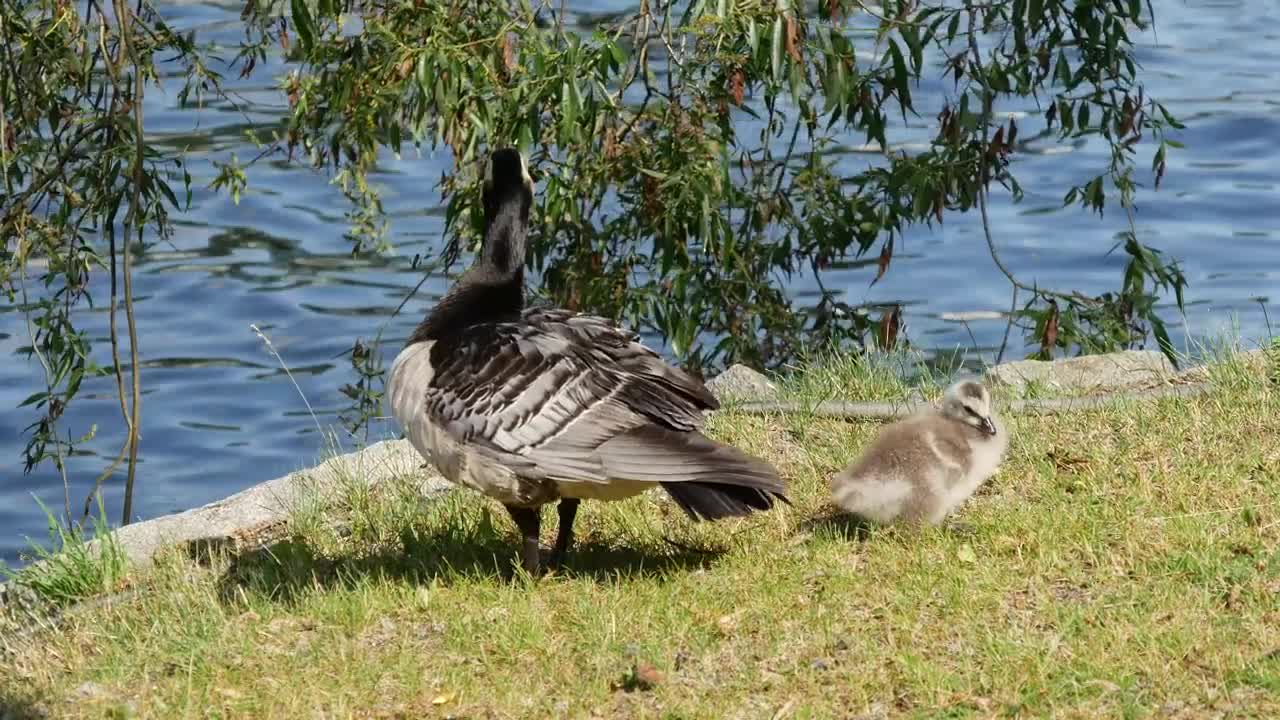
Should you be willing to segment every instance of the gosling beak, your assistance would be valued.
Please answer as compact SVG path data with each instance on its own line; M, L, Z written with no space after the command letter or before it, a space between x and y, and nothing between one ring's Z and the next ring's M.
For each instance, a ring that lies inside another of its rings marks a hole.
M983 417L981 424L981 429L985 434L993 436L997 434L996 428L990 417Z

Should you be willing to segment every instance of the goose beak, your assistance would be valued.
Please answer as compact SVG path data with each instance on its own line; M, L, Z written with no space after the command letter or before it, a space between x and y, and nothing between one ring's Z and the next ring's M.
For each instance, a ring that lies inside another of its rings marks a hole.
M981 424L981 430L986 434L992 436L997 435L997 430L993 421L988 417L983 417Z

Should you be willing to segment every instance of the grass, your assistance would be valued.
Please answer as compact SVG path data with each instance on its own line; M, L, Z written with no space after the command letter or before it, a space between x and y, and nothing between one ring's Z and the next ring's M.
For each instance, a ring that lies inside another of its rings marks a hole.
M1002 717L1276 717L1280 712L1280 484L1280 389L1272 380L1278 364L1261 373L1226 358L1211 369L1216 388L1207 395L1114 406L1067 415L1009 417L1015 436L1006 465L947 527L914 531L855 529L828 510L825 477L853 458L878 426L794 415L776 418L715 415L712 434L774 460L790 482L793 506L741 521L693 526L658 492L618 504L585 503L579 517L579 545L565 573L535 582L508 579L515 552L514 528L500 507L462 490L431 504L417 501L411 478L369 492L353 481L329 509L300 508L291 539L254 555L199 565L174 553L159 564L130 600L77 615L59 632L0 642L0 715L71 717L651 717L655 718ZM545 543L554 535L554 513L546 511Z
M0 563L0 580L25 588L33 598L55 609L67 606L79 601L117 590L126 579L127 559L111 533L101 495L97 495L98 515L91 518L87 529L81 526L67 528L56 514L37 499L38 504L46 516L50 543L49 548L29 540L29 558L33 563L15 571Z

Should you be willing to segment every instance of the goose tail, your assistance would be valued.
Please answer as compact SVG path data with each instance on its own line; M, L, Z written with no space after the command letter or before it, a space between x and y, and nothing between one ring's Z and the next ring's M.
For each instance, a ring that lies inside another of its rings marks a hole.
M633 430L610 440L600 448L610 476L659 483L682 509L695 521L744 516L757 511L769 510L779 501L789 504L782 479L770 464L730 446L712 440L699 432L686 432L649 426Z
M781 492L770 492L753 487L723 483L701 482L663 482L662 486L679 506L695 521L745 516L753 512L770 510L776 500L791 504Z

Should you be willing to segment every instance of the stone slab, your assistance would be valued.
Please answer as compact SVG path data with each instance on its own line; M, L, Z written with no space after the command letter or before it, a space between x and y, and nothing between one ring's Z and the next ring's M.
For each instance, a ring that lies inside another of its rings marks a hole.
M721 401L736 400L770 400L778 398L779 394L777 387L763 374L744 365L734 364L706 383L706 387Z
M359 451L333 457L319 465L259 484L221 500L182 512L133 523L114 530L114 538L132 566L148 565L161 550L182 545L192 550L204 548L228 548L234 550L254 543L286 526L291 513L302 502L334 496L346 483L357 482L372 487L396 478L420 476L423 495L435 495L453 486L442 477L424 466L423 459L407 440L386 440ZM0 586L0 605L4 600L4 588Z
M1069 390L1089 392L1099 392L1151 385L1173 377L1176 370L1162 353L1151 351L1123 351L1121 352L1059 359L1047 361L1035 360L1020 360L1000 364L987 371L987 377L995 383L1020 391L1031 385L1039 385L1051 392Z

